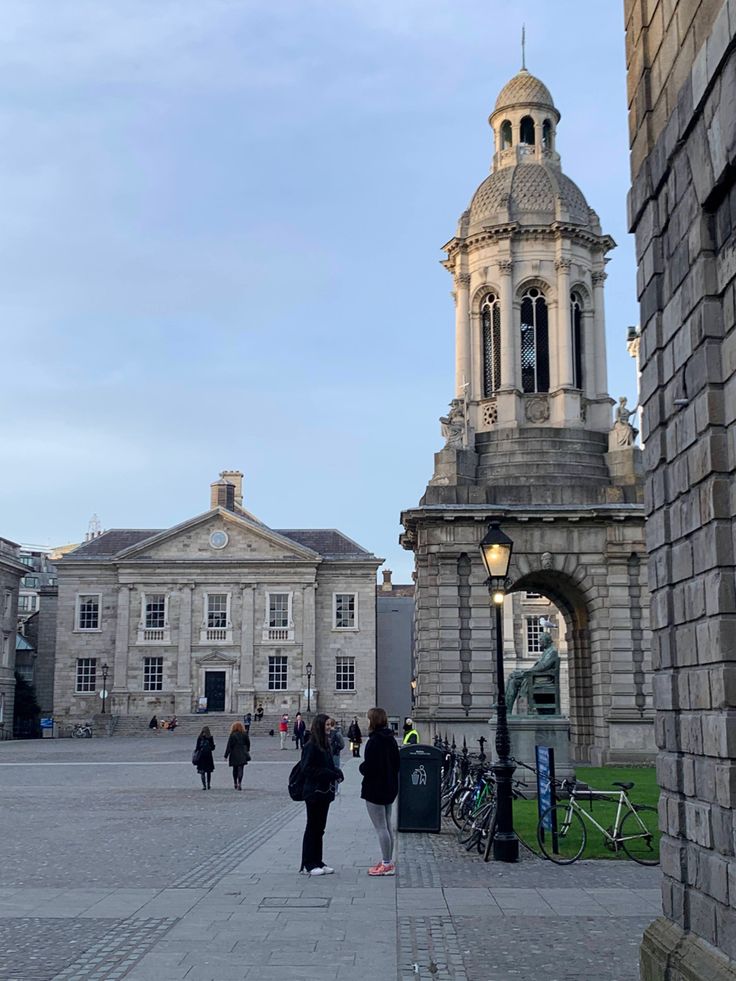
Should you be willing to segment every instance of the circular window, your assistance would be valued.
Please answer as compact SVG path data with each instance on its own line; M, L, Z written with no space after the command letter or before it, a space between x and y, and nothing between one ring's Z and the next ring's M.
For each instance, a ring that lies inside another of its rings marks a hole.
M222 530L216 530L211 533L209 541L211 546L216 549L222 549L228 544L228 536L226 532Z

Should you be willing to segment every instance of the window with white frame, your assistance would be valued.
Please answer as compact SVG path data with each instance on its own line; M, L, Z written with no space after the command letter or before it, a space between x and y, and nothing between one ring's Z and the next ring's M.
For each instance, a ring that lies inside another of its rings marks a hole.
M28 612L34 610L34 604L35 596L28 594L20 594L18 598L18 612Z
M527 591L525 594L525 598L528 600L535 600L543 598L540 593Z
M230 605L230 594L222 592L205 594L205 613L202 641L215 641L231 643Z
M97 658L78 658L76 664L76 693L91 693L96 691L96 680Z
M77 601L77 630L100 630L100 594L79 594Z
M141 621L139 625L139 642L145 643L168 642L167 603L167 596L163 593L147 593L142 595L141 600L142 607L141 612Z
M288 660L286 656L275 655L277 656L269 656L268 663L268 690L286 690L288 683Z
M266 598L266 619L263 639L271 641L292 641L294 637L292 614L292 592L268 592Z
M526 648L529 655L541 653L541 636L542 630L539 617L526 617Z
M336 659L336 664L335 687L337 691L355 691L355 657L339 656Z
M33 664L16 664L15 672L31 686L34 682L34 668Z
M39 586L39 580L38 576L24 576L21 581L22 586L26 588L33 589L37 589Z
M357 594L353 593L336 593L334 596L334 629L356 629L357 625Z
M163 657L144 657L143 685L144 691L161 691L163 688Z

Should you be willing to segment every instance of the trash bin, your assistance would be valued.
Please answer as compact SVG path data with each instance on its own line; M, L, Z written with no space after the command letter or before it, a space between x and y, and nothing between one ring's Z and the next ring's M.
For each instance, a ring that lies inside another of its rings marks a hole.
M404 746L400 751L398 814L397 828L401 832L439 832L441 828L441 769L445 756L445 752L429 745L417 744Z

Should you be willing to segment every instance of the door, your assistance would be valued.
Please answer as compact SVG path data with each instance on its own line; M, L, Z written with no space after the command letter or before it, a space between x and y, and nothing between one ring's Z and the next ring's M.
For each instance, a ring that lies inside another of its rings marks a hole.
M205 694L208 700L207 704L208 712L223 712L225 709L226 671L205 671Z

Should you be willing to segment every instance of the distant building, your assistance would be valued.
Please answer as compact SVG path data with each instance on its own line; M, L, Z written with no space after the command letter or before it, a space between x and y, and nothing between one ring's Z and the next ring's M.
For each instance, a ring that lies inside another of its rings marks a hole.
M25 545L21 545L19 552L20 560L26 567L26 571L21 581L20 586L18 604L18 621L21 628L24 620L39 609L40 599L40 592L42 588L56 585L56 569L50 558L51 549L46 547Z
M6 539L0 538L0 739L12 738L15 691L15 671L18 597L20 581L24 574L26 567L20 562L19 545Z
M377 588L377 704L386 710L390 723L400 731L404 717L411 715L413 688L414 584L392 584L392 571L387 569L382 571L383 581Z

